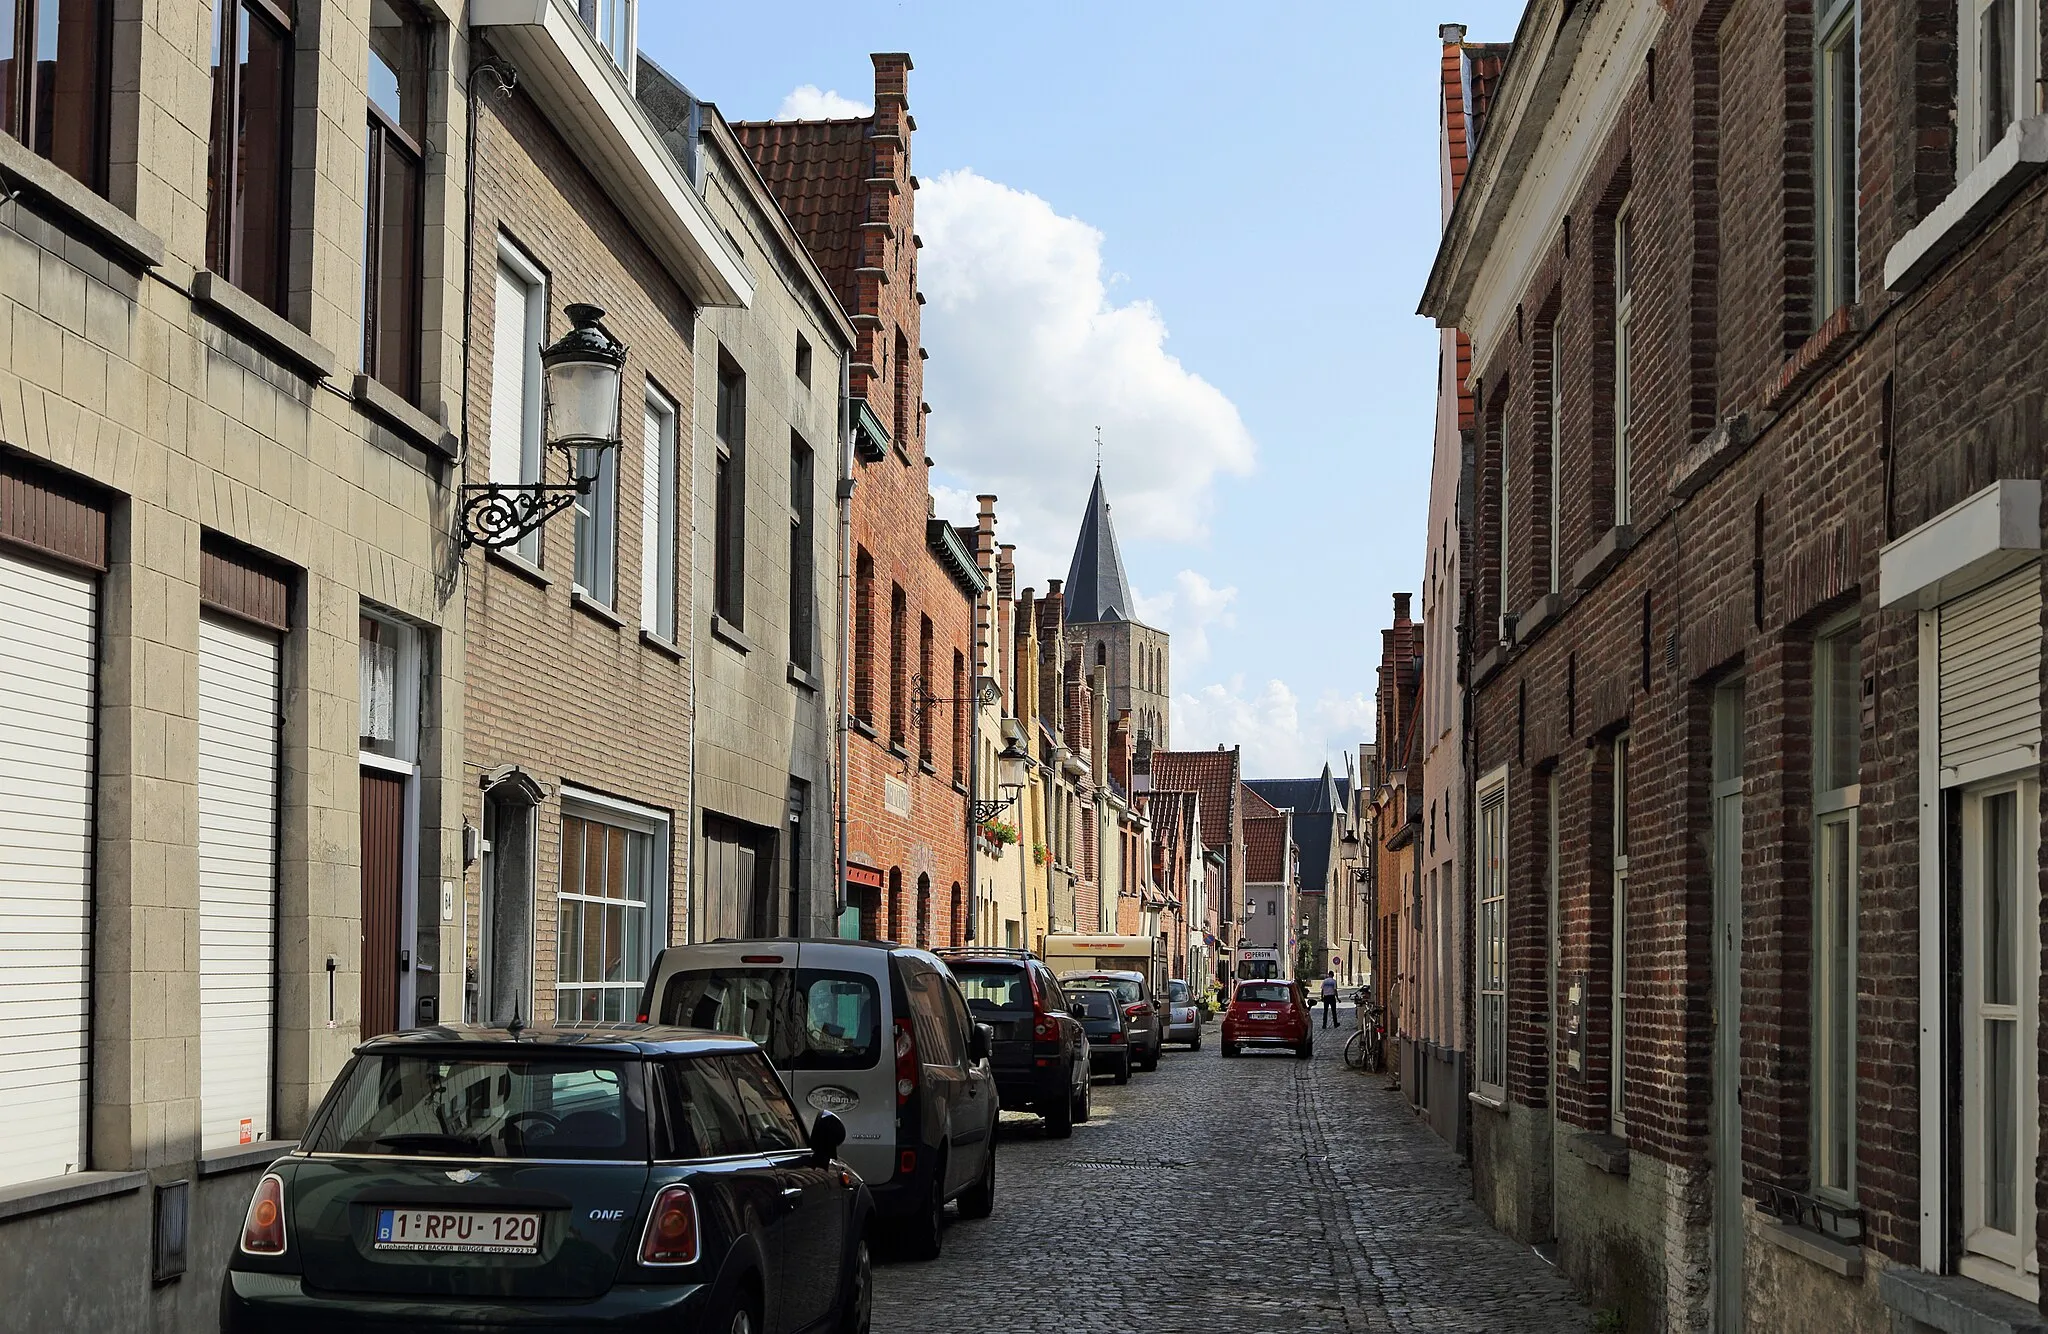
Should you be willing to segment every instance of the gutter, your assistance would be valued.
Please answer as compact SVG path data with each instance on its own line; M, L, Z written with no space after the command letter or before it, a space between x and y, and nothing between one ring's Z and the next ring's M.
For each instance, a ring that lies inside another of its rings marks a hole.
M836 776L836 849L837 881L832 898L838 908L833 929L847 908L848 840L848 777L851 662L850 655L851 584L852 573L850 507L855 485L852 473L854 434L850 411L850 368L853 353L849 348L840 359L840 386L838 419L839 451L839 475L836 491L839 533L838 697Z

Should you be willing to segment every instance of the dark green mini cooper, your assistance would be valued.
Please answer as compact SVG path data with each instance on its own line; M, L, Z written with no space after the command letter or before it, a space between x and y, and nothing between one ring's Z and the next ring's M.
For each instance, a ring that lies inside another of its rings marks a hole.
M612 1024L512 1030L439 1027L378 1038L360 1047L321 1105L300 1148L268 1169L257 1188L223 1288L222 1330L368 1334L396 1330L700 1331L751 1334L868 1330L871 1295L867 1188L835 1155L846 1132L831 1113L821 1113L809 1134L778 1077L753 1042L724 1035L650 1025Z

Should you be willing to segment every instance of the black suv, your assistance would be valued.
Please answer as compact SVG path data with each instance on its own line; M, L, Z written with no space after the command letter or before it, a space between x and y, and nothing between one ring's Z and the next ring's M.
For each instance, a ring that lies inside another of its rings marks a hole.
M1070 1000L1047 967L1030 950L992 947L938 951L961 987L973 1019L992 1030L991 1061L1002 1107L1032 1111L1042 1117L1050 1137L1068 1137L1075 1122L1088 1120L1091 1110L1091 1075L1087 1039L1081 1024L1070 1012Z

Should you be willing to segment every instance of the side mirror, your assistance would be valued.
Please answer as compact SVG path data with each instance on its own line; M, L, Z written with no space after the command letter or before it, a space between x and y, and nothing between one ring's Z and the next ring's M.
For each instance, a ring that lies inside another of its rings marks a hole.
M829 1165L846 1140L847 1132L844 1124L833 1112L819 1109L811 1129L810 1140L813 1156L819 1165Z
M991 1053L993 1031L989 1025L975 1021L969 1036L968 1049L970 1059L977 1061L988 1059Z
M1069 1014L1076 1019L1086 1019L1086 1008L1080 1003L1076 1002L1069 1006Z

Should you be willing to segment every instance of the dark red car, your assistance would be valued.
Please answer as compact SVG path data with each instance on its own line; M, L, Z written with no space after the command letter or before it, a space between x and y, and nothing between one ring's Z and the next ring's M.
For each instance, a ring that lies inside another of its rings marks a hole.
M1300 1060L1312 1057L1313 1027L1309 1003L1302 987L1298 982L1271 980L1240 981L1222 1021L1221 1052L1227 1058L1237 1056L1244 1046L1274 1046L1291 1048Z

